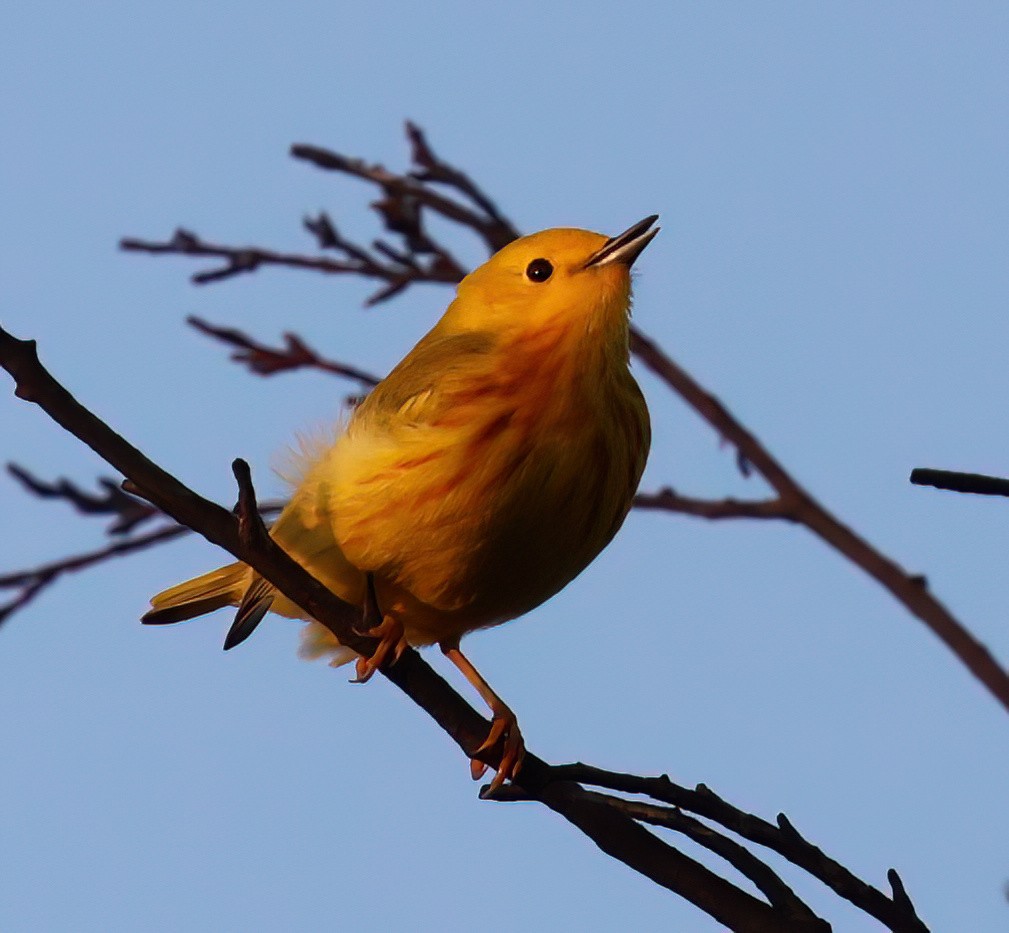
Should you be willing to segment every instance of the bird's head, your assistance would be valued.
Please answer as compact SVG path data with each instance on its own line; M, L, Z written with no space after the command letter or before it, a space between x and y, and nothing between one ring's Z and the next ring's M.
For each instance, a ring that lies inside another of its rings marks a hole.
M658 231L653 214L612 239L591 231L569 228L549 229L512 241L461 282L457 297L445 314L441 327L453 331L483 330L504 334L564 324L590 331L602 325L618 323L625 328L630 302L630 270L634 261Z

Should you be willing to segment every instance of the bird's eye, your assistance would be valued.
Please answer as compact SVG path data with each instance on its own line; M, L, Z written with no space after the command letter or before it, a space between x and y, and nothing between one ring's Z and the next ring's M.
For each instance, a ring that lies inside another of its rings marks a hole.
M541 258L537 258L530 262L526 270L526 275L530 281L539 283L548 280L552 274L553 270L553 266L547 259Z

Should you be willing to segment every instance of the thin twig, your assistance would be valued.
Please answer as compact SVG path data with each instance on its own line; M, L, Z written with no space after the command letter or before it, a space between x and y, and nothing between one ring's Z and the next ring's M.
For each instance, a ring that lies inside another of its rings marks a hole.
M58 499L68 502L81 514L113 516L114 520L107 530L109 534L120 535L128 533L144 522L160 514L155 508L123 491L117 481L102 476L97 481L104 491L103 495L96 495L85 491L70 480L62 478L54 482L43 481L18 464L8 462L7 470L26 490L41 498Z
M505 245L518 237L519 233L512 223L501 213L497 206L483 190L473 182L469 176L456 167L438 158L434 153L423 130L411 121L406 121L405 128L411 147L411 160L417 168L410 172L411 177L423 182L435 182L453 187L469 198L498 228L499 234L495 241ZM492 245L492 249L501 248Z
M335 171L373 183L381 187L388 197L394 199L411 199L441 216L473 230L483 239L490 251L495 252L519 236L517 230L495 210L491 214L480 200L475 201L478 209L474 210L461 202L445 196L413 177L392 172L377 164L370 164L361 159L354 159L318 146L306 144L293 144L290 150L291 156L309 162L325 170ZM460 186L458 180L450 178L454 170L445 165L438 181L458 187L470 200L474 200L471 190ZM420 164L420 169L427 174L439 172L430 165ZM489 198L483 197L485 202L490 203ZM431 154L428 147L425 154Z
M150 548L181 536L191 533L191 529L183 525L174 524L135 536L118 540L111 544L87 552L58 559L35 567L0 575L0 589L15 589L19 591L13 599L0 607L0 625L7 621L14 613L28 605L44 590L64 576L133 552ZM283 502L269 501L260 506L260 515L273 515L283 507ZM158 516L164 514L158 509L152 508L152 514ZM114 524L107 533L118 535Z
M285 348L274 348L258 343L241 330L214 325L194 316L186 318L187 323L205 335L237 348L231 355L231 359L246 365L250 371L258 375L266 376L301 368L312 368L337 375L357 382L362 390L367 391L379 383L379 377L356 367L324 358L295 334L284 333Z
M385 262L371 253L363 260L358 254L346 260L336 260L321 256L285 253L258 247L237 247L207 242L192 232L179 228L169 241L155 241L129 237L121 239L119 247L125 251L222 258L226 262L217 268L191 275L193 284L206 284L257 271L261 266L269 266L305 269L330 274L353 275L381 280L389 283L367 300L368 305L377 304L408 285L421 282L445 283L458 281L459 276L455 268L447 268L444 261L429 261L411 266Z
M760 500L740 500L731 497L719 500L700 499L682 496L669 487L665 487L654 493L639 493L634 500L634 506L640 509L669 511L713 520L728 518L779 519L795 520L781 500L776 498Z
M189 532L188 528L174 525L111 544L93 551L67 557L31 569L13 572L0 576L0 589L21 589L13 600L0 607L0 625L8 620L14 612L26 606L46 588L68 573L75 572L105 561L151 547Z

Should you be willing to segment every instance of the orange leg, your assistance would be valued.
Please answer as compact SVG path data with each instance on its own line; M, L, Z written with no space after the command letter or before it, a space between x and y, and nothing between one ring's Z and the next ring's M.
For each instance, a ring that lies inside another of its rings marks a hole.
M525 753L524 742L514 713L494 691L473 665L461 652L458 639L446 642L441 642L439 646L444 654L462 673L488 705L492 713L492 723L487 737L473 755L477 756L501 743L502 747L500 762L489 789L492 794L507 780L514 780L520 769ZM471 772L474 780L479 780L487 769L487 765L476 757L471 760Z

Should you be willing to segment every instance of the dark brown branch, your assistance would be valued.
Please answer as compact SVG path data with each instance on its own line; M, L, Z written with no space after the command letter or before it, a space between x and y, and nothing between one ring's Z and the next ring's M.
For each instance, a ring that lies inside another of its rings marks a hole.
M889 898L881 891L860 879L798 833L784 814L779 814L777 825L733 806L702 784L692 789L674 783L667 776L645 777L609 771L578 763L551 767L552 774L559 780L569 780L631 794L647 795L653 799L710 819L746 839L773 850L821 881L836 893L893 930L909 933L927 933L927 928L915 913L906 896Z
M912 471L909 479L912 484L965 493L994 496L1009 496L1009 479L980 474L924 468L917 468Z
M730 929L754 932L781 933L810 929L791 922L792 918L754 898L652 834L625 813L621 813L575 783L553 781L531 796L562 815L589 836L603 852L628 864L628 854L634 853L634 868L656 883L681 895Z
M712 500L681 496L668 486L655 493L639 493L634 500L634 506L640 509L669 511L713 520L727 518L783 519L794 520L780 499L750 500L740 500L732 498Z
M237 329L212 325L196 316L189 316L186 322L204 334L238 349L230 355L232 360L245 364L254 374L266 376L301 368L313 368L356 381L365 392L378 384L379 377L356 367L326 359L321 356L294 334L288 333L283 334L286 347L282 348L272 348L256 342L243 332Z
M247 462L240 458L233 461L232 470L239 488L239 494L235 512L237 516L239 537L244 547L250 549L267 550L270 546L271 542L268 530L260 514L255 491L252 483L251 470Z
M452 167L434 160L430 149L425 142L420 150L417 146L417 136L411 135L415 154L433 161L418 163L419 173L414 177L400 175L375 164L370 164L361 159L351 158L324 148L307 144L293 144L289 152L293 157L307 161L325 170L335 171L379 185L392 203L412 201L433 211L440 216L473 230L482 238L492 253L518 237L518 232L497 210L481 191L475 199L472 193L477 190L471 181ZM477 210L435 191L424 183L427 177L434 181L453 186L477 204Z
M0 365L14 377L17 397L34 403L123 474L145 498L181 524L185 524L252 567L313 618L330 629L341 642L359 653L370 654L375 640L356 634L362 611L336 597L289 556L269 536L255 531L256 523L249 518L255 506L251 482L241 463L235 465L241 488L240 514L247 516L244 523L231 512L191 491L122 438L74 399L39 363L34 342L17 340L0 328ZM554 781L546 763L528 752L519 778L528 790L591 837L605 851L696 904L734 930L784 930L775 910L651 835L631 819L593 801L576 783ZM471 758L483 740L490 726L410 648L394 666L383 668L384 675L430 714ZM500 761L497 748L479 754L492 767Z
M109 534L118 535L129 533L139 525L160 513L146 503L124 492L117 481L104 477L99 477L98 482L105 492L101 495L88 493L69 480L62 478L52 483L41 480L19 465L10 462L7 466L8 472L28 491L41 498L60 499L70 503L78 512L88 515L112 515L115 519L107 530Z
M93 551L67 557L31 569L14 572L0 576L0 589L17 589L21 590L13 600L0 607L0 625L16 611L26 606L46 588L66 574L78 571L113 558L151 547L189 532L188 528L174 525L120 541Z
M786 918L795 928L822 931L830 929L826 922L817 916L773 870L738 843L697 819L689 816L679 807L663 807L590 791L584 791L589 799L626 815L637 821L674 830L718 855L752 881L778 912L780 919ZM524 788L506 784L486 798L506 802L535 800ZM551 773L558 775L575 768L583 768L588 774L597 770L584 765L552 766Z
M350 274L374 277L384 277L361 263L337 261L326 258L280 253L258 247L237 247L215 244L202 240L198 235L179 227L169 241L152 241L135 238L123 238L120 242L120 248L126 251L221 258L226 261L225 266L215 270L194 274L191 278L194 283L203 284L224 279L239 274L256 271L261 265L272 265L311 269L332 274Z
M15 589L19 591L13 599L0 607L0 624L4 623L17 611L27 606L45 589L67 574L76 572L118 557L159 545L175 538L191 533L191 529L183 525L173 524L168 527L156 529L140 535L119 540L111 544L82 554L72 555L32 568L0 575L0 589ZM261 504L260 514L269 515L280 511L284 503L272 501ZM117 525L108 529L108 534L117 534ZM151 508L152 515L162 515L159 509Z
M180 228L169 241L153 241L136 238L122 238L120 248L126 251L160 254L214 257L226 260L223 266L191 276L193 284L206 284L257 271L261 266L271 266L306 269L329 274L347 274L382 280L389 283L369 298L367 304L377 304L408 285L419 282L452 283L461 279L460 271L440 253L434 260L408 265L387 262L357 246L349 259L336 260L321 256L283 253L258 247L237 247L211 243L201 239L198 235Z
M461 192L480 208L490 221L497 225L498 232L493 242L487 242L493 250L500 249L492 243L504 245L519 237L519 233L512 223L503 216L494 202L463 172L456 167L436 157L422 129L411 121L405 123L407 135L411 145L411 160L417 168L409 174L421 182L433 182L450 186Z
M947 646L1004 707L1009 711L1009 675L986 648L929 591L923 577L910 574L841 522L792 477L755 436L732 415L724 405L662 351L656 343L636 329L632 331L632 350L644 364L681 397L725 439L733 444L744 458L773 487L789 519L803 525L876 580L944 642Z
M814 930L830 930L829 925L814 913L774 871L740 844L716 831L702 822L683 813L679 808L658 806L597 793L589 792L594 797L638 821L675 830L718 855L734 867L754 884L783 916L792 918L792 922Z

